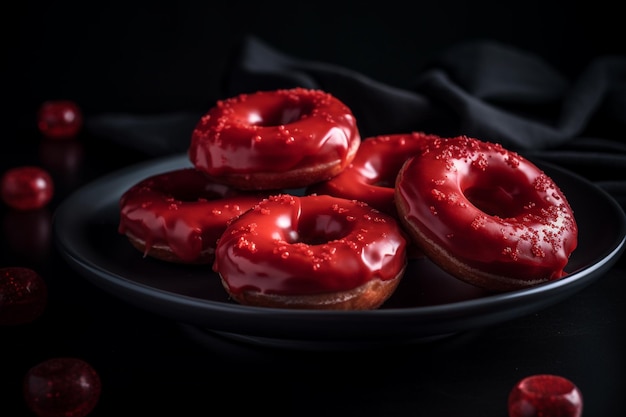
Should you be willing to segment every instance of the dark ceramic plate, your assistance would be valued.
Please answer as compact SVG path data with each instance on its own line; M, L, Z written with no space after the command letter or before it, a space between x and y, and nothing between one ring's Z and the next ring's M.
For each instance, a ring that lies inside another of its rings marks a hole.
M607 194L585 179L558 167L537 161L538 165L562 188L574 210L579 227L579 246L572 255L566 269L569 274L566 278L527 289L500 294L490 294L453 278L426 259L411 261L396 293L378 310L344 312L258 308L239 305L229 300L216 274L207 266L189 266L175 265L144 257L118 231L118 201L122 193L136 182L153 174L190 166L185 154L144 163L107 175L78 190L61 204L54 216L55 242L70 265L94 284L133 305L206 331L253 343L281 346L362 347L421 341L475 329L520 317L554 304L572 295L603 275L614 263L625 247L626 231L626 216L617 203Z

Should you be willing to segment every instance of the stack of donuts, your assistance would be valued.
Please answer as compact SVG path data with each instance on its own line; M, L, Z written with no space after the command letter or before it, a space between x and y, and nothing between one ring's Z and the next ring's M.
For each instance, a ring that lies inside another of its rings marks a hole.
M211 266L232 300L245 305L300 309L365 310L379 308L396 291L410 258L425 257L458 279L494 292L515 290L562 278L570 255L577 246L577 226L569 202L554 181L530 161L500 145L463 136L446 138L420 132L361 138L354 114L346 104L325 91L296 88L242 94L218 102L199 120L191 136L188 154L192 167L156 174L130 187L121 197L119 231L143 254L163 261Z

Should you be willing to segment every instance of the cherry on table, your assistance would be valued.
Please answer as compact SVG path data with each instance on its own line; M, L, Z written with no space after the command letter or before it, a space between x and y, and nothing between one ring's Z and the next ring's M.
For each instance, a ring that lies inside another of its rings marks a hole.
M5 172L0 180L1 194L2 200L9 206L18 210L30 210L42 208L50 202L54 193L54 184L51 176L45 169L35 166L20 166L9 169Z
M82 359L70 357L59 357L49 359L34 366L26 372L23 383L23 391L27 406L32 411L39 417L85 417L94 409L98 402L101 394L101 381L99 375L91 365Z
M519 381L510 392L508 399L508 409L509 417L539 417L543 416L558 417L581 417L583 406L582 394L576 385L566 378L556 375L540 374L526 377Z
M32 322L42 314L47 303L47 287L42 277L35 271L29 268L21 267L8 267L4 268L0 268L0 325L18 325Z
M40 107L37 116L37 124L40 131L46 138L57 140L61 140L74 138L79 132L83 124L83 118L82 113L78 105L74 102L70 100L51 100L43 103Z

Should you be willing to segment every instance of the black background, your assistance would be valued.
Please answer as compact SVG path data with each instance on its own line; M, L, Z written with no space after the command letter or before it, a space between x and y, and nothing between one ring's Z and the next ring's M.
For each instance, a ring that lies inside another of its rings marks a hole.
M28 367L51 356L76 355L96 365L105 383L101 400L92 416L131 415L207 415L243 411L249 414L412 416L506 416L506 396L518 377L548 371L575 379L589 400L586 417L618 416L624 405L623 276L624 255L612 273L581 293L545 311L438 343L399 348L395 351L316 353L252 348L214 339L208 348L184 327L137 309L97 289L72 272L49 245L40 252L20 252L2 240L2 267L14 263L43 269L51 291L50 304L43 318L32 325L0 330L0 416L28 415L21 400L19 382ZM625 54L621 13L604 2L532 1L521 2L444 0L423 2L279 2L202 1L138 2L116 0L107 2L21 1L5 7L0 15L2 32L2 167L37 160L38 154L30 149L39 139L35 131L35 112L44 99L73 98L88 116L104 112L153 113L208 109L221 94L221 82L241 37L252 34L293 57L341 65L393 86L408 87L430 59L446 48L470 39L490 39L536 54L572 80L598 55ZM78 170L61 181L49 213L74 188L102 174L146 157L85 137L75 152L85 158ZM2 207L3 221L12 214Z
M507 2L488 0L469 1L451 0L407 2L392 1L372 2L299 2L177 1L42 2L29 0L15 3L11 9L3 11L3 31L5 84L11 95L7 102L12 122L32 122L28 117L44 99L69 98L78 102L87 114L109 111L145 113L208 108L220 94L220 82L235 47L242 36L253 34L283 52L299 58L336 64L362 73L378 81L407 88L425 63L444 49L463 41L475 39L492 39L537 55L573 80L597 55L624 54L626 47L622 40L621 15L614 7L602 2L542 1Z

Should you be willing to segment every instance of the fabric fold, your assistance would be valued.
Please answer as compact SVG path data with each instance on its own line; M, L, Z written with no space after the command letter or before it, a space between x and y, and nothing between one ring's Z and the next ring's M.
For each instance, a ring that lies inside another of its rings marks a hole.
M488 141L497 142L528 157L542 159L573 171L604 188L625 208L626 182L626 142L623 133L626 129L626 56L601 56L591 62L577 78L567 79L547 63L531 53L489 40L465 42L443 51L416 75L413 83L405 88L387 85L348 68L322 62L300 59L281 52L254 35L242 39L223 75L219 99L256 91L298 87L321 89L334 95L348 105L354 112L362 138L378 135L421 131L446 137L465 135ZM202 113L189 112L164 115L142 116L108 114L98 115L87 121L87 127L93 134L154 155L186 151L192 130Z

